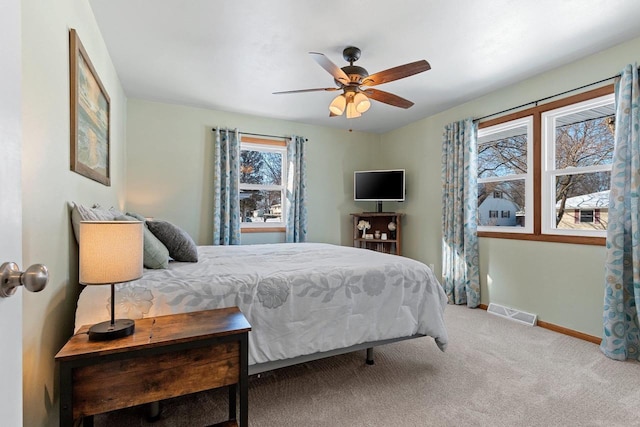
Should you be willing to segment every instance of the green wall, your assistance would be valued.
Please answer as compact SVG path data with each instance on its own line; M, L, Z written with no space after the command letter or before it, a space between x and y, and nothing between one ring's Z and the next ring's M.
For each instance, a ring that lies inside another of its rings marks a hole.
M281 136L298 135L309 139L306 145L307 155L308 208L309 219L308 241L350 245L351 225L349 213L362 210L364 206L353 203L353 171L369 167L379 146L380 135L346 131L205 109L129 99L127 127L127 157L128 161L126 203L128 208L147 216L168 220L183 228L201 245L212 245L213 165L213 127L237 128L241 131ZM242 235L242 244L283 242L283 233L246 233Z
M125 182L125 134L126 98L87 0L64 0L49 2L22 0L22 39L14 41L22 46L22 162L23 268L35 263L44 263L49 269L50 279L46 288L40 293L23 292L23 398L24 426L58 426L58 390L54 357L73 332L74 313L79 291L78 278L77 247L71 229L68 203L72 201L84 204L123 207ZM111 187L103 185L70 171L69 54L69 28L75 28L111 100Z
M407 200L401 208L406 212L404 254L424 262L436 264L436 274L441 275L441 184L440 180L442 135L445 124L469 117L480 117L530 102L603 79L619 73L625 65L640 60L640 42L639 38L532 78L517 84L419 121L381 136L380 158L387 159L390 166L404 165L408 173ZM481 303L493 302L537 314L541 320L596 336L601 336L603 303L604 247L488 238L480 238Z

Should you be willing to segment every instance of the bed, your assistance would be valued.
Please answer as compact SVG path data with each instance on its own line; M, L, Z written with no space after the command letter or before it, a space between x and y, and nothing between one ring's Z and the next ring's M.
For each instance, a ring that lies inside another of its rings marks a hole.
M116 285L116 317L131 319L232 306L238 306L252 325L249 341L249 373L253 374L318 358L415 337L429 336L443 352L447 344L447 334L443 319L447 298L432 272L426 265L408 258L357 248L318 243L284 243L274 244L230 246L198 246L198 263L170 262L167 269L145 269L143 277L134 281ZM109 320L109 286L86 286L78 299L75 327Z

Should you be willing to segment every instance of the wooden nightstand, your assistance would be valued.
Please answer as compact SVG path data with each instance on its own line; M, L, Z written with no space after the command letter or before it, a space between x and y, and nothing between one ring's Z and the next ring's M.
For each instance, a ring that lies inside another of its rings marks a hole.
M247 426L248 408L248 333L252 328L237 307L155 317L137 320L134 335L110 341L89 341L87 331L90 325L83 326L54 357L60 366L60 427L72 426L74 419L85 418L85 425L93 425L93 415L101 413L219 387L229 386L229 421L219 424L223 426L236 426L236 391L239 384L240 426Z

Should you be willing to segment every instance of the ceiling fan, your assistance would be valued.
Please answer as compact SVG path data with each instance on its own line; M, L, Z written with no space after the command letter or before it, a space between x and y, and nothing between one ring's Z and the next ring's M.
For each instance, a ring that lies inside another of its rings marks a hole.
M356 118L369 109L371 104L368 98L393 106L408 109L415 103L391 93L371 88L378 85L407 77L429 70L431 65L425 60L421 60L392 68L370 75L365 68L353 64L360 58L361 51L358 47L348 46L343 51L343 57L350 65L340 68L323 54L315 52L309 52L313 59L323 68L333 76L335 82L338 87L318 88L276 92L273 94L286 94L319 91L343 91L343 93L334 98L329 107L331 117L342 115L346 108L347 118Z

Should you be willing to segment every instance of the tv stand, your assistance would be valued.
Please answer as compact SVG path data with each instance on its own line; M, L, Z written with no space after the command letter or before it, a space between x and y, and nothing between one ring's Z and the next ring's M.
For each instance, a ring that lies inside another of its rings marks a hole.
M376 209L377 210L373 211L362 212L367 214L378 213L382 214L391 215L395 213L393 212L384 212L383 209L383 202L381 201L377 201L376 204Z
M353 221L353 246L356 247L369 249L380 252L401 255L401 222L403 213L389 212L363 212L361 213L352 213ZM361 220L368 221L371 226L365 233L372 236L369 238L363 237L363 231L358 229L358 224ZM388 227L390 222L395 223L396 229L392 231ZM376 238L376 231L380 232L380 237ZM386 233L386 239L382 239L382 233Z

